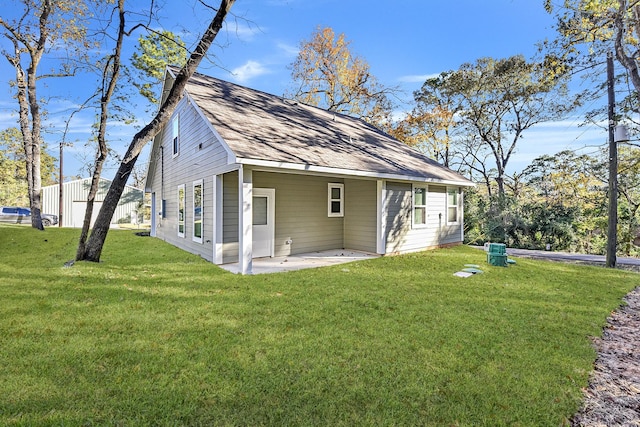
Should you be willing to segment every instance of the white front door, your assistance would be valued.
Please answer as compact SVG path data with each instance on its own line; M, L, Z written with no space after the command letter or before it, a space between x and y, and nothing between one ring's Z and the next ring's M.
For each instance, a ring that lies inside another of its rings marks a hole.
M252 208L253 212L252 230L253 236L253 258L274 256L275 215L275 189L271 189L253 188Z

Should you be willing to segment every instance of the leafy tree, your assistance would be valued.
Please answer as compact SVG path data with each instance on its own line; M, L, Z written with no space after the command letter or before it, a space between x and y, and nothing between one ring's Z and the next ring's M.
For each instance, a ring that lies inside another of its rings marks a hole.
M137 75L138 78L133 79L134 86L138 88L141 94L151 102L154 106L158 104L160 96L159 91L167 65L174 65L180 67L184 65L187 59L187 50L185 44L178 35L166 30L162 30L144 36L140 36L138 40L139 43L131 58L132 65L138 70Z
M546 243L552 244L555 249L568 249L599 253L602 249L601 244L592 244L602 236L602 224L606 221L604 201L606 194L606 184L594 174L594 165L599 163L594 157L579 154L566 150L552 156L544 155L537 158L523 171L523 177L530 190L521 203L539 206L537 215L531 218L537 223L545 223L551 232L559 232L558 237L547 233ZM574 232L570 241L567 237L569 224ZM545 215L544 206L549 207L549 213Z
M622 212L619 213L619 224L623 227L619 232L619 236L618 241L621 245L622 253L628 256L633 255L637 255L638 250L636 245L640 236L640 148L633 146L621 146L618 152L619 177L618 186L619 194L623 197L623 202L619 208Z
M220 6L198 44L176 76L166 98L162 103L155 117L134 136L109 188L97 217L92 231L82 252L78 251L75 259L98 262L110 227L110 223L126 184L135 166L138 156L148 141L155 136L168 121L184 93L184 89L189 79L195 71L219 32L227 15L235 0L221 0Z
M379 127L388 125L392 108L390 97L396 93L398 89L385 87L371 74L369 64L362 58L353 54L350 50L350 43L343 34L336 36L330 27L322 28L318 27L309 40L302 40L296 60L291 65L294 90L288 91L287 95L306 104L317 106L333 111L361 118L370 123Z
M457 115L455 101L449 97L454 96L450 91L440 89L443 82L436 78L427 80L433 91L423 93L424 98L418 103L409 114L395 126L391 133L396 138L426 154L446 167L452 167L455 152L452 143L458 130L459 119ZM414 96L419 97L419 93L415 91Z
M60 71L50 74L38 75L38 69L44 54L54 48L58 49L64 45L69 57L76 57L89 47L86 41L86 31L82 17L87 14L87 5L84 1L62 0L55 1L47 0L36 2L29 0L21 0L22 13L14 18L0 17L0 27L4 30L2 35L10 45L1 49L2 54L15 70L14 86L19 109L19 121L25 155L29 202L32 213L32 227L44 230L41 218L41 165L42 141L41 134L43 109L42 102L37 95L38 82L45 78L55 76L67 76L71 74L65 64L61 64Z
M557 41L561 52L560 57L567 63L575 62L582 63L594 58L603 62L606 52L614 50L616 59L627 71L636 92L640 94L640 58L637 53L640 46L640 4L635 0L566 0L559 6L551 0L544 0L545 9L550 13L555 14L557 21L557 29L561 39Z
M447 105L443 107L457 118L456 126L465 134L463 138L468 149L464 153L476 153L473 159L481 163L466 163L470 169L487 174L488 169L483 160L487 154L492 160L499 197L505 196L505 170L525 132L536 124L557 119L565 115L575 107L578 102L569 97L566 77L550 73L545 62L528 62L520 54L506 59L481 58L474 63L463 64L459 70L444 72L436 78L427 80L419 91L414 94L418 109L433 112L443 108L441 101L446 99Z
M22 135L19 129L15 128L8 128L0 132L0 205L8 205L29 206L28 187L25 154L22 142ZM45 151L46 146L43 146L43 150L41 156L41 172L43 185L49 185L56 183L56 159Z

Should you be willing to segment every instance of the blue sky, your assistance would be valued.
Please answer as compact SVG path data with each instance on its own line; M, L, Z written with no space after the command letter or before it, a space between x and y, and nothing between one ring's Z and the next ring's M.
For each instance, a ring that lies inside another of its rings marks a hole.
M502 58L517 54L529 57L535 53L536 43L554 36L552 18L544 11L541 0L459 0L454 2L442 0L397 0L392 2L357 0L237 0L227 21L226 31L218 36L209 61L202 62L200 72L274 94L282 95L291 83L289 66L295 58L301 40L307 39L318 26L328 26L350 39L352 52L367 60L374 75L385 85L402 87L409 102L412 91L419 89L426 78L444 71L458 69L461 64L485 57ZM536 156L555 153L568 148L576 149L606 143L606 132L596 127L578 128L581 118L576 116L560 122L541 125L526 133L508 171L520 171ZM52 95L48 125L54 129L47 137L52 154L56 155L61 126L70 108L86 96L94 81L77 77L58 81L41 89L40 96ZM181 35L188 44L196 42L199 34L207 25L210 15L198 8L196 0L165 0L160 16L163 27ZM92 114L79 114L73 121L68 139L75 144L65 150L65 176L84 175L81 165L94 155L83 146L92 120ZM15 107L8 81L14 72L3 59L0 64L0 129L15 125L17 116L11 112ZM133 127L114 123L109 132L111 146L122 153L135 132ZM138 118L141 125L148 117L141 111ZM115 169L109 166L104 174L108 179ZM138 164L147 162L147 154L142 154ZM140 0L134 0L131 5L146 4ZM411 106L399 106L398 114ZM6 9L0 14L12 13Z

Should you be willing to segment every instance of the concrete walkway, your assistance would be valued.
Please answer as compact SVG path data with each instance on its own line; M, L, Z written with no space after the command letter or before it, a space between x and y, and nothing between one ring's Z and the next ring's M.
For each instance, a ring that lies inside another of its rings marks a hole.
M278 257L253 258L253 274L261 274L281 272L328 266L375 258L380 256L375 254L351 250L341 249L331 250ZM220 265L221 268L236 274L240 272L238 263Z
M560 261L581 262L599 264L605 264L606 260L606 256L596 255L592 255L573 253L523 249L507 248L507 254L516 257L524 257ZM640 267L640 258L621 257L617 257L616 262L617 265L624 266L622 265ZM483 249L483 247L478 246L479 249Z

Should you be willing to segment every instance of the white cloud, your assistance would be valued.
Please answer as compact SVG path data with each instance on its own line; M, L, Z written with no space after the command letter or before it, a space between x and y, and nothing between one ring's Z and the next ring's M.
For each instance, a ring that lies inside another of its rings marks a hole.
M288 57L295 57L297 56L299 52L299 48L297 46L293 46L285 43L279 42L276 47Z
M260 28L256 25L249 25L236 21L228 24L227 31L230 35L234 35L243 41L250 41L257 35L264 33L264 29Z
M439 76L439 74L426 74L424 75L408 75L402 76L398 78L398 81L404 83L423 83L428 79L435 78Z
M243 83L251 79L259 76L265 74L269 73L269 70L265 67L259 62L250 60L243 65L232 70L235 81Z

